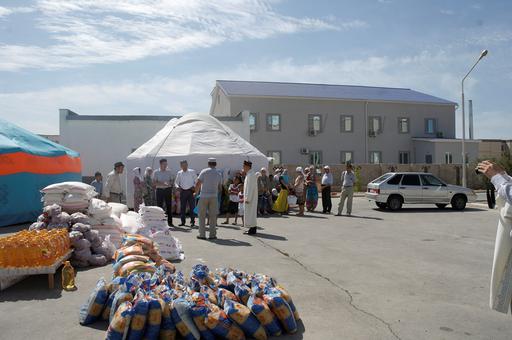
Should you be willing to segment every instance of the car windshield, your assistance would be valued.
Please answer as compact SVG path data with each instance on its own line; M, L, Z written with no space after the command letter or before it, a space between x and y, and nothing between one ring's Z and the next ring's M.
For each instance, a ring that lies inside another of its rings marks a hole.
M395 174L392 173L389 173L385 174L372 181L371 183L377 184L381 183L385 181L389 178Z

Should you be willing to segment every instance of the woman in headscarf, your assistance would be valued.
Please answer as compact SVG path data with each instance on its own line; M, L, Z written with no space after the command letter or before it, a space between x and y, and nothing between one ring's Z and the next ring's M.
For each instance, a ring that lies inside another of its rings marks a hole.
M288 203L288 187L285 182L282 176L279 176L279 182L278 186L279 190L279 193L276 199L272 208L275 212L282 214L283 213L287 213L289 208Z
M143 202L143 194L145 189L145 185L141 174L141 170L138 166L132 170L134 175L133 181L134 191L134 211L138 213L139 207Z
M150 166L145 169L144 178L144 183L145 189L143 199L144 197L144 204L147 206L155 206L156 204L156 199L154 185L152 180L153 170Z
M318 190L316 180L316 176L315 172L316 170L314 166L310 166L306 174L305 182L306 186L306 205L307 211L314 211L317 205L318 201Z
M304 206L305 202L304 197L304 188L305 178L302 167L300 167L300 166L296 168L296 173L297 175L295 179L294 188L295 194L297 198L297 204L299 207L299 213L297 213L297 216L304 216Z

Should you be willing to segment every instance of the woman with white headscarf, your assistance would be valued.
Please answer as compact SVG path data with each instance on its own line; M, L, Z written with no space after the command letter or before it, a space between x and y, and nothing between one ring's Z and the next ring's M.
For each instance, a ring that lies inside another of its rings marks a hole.
M138 213L139 207L143 202L143 190L145 189L145 185L141 175L141 171L139 167L137 167L132 170L134 176L133 180L134 194L134 211Z
M143 197L145 206L155 206L156 204L156 197L155 190L152 178L153 173L153 169L150 167L146 167L144 175L144 182L145 188Z
M305 178L304 173L302 167L301 168L300 166L296 168L296 175L297 175L295 179L294 188L295 194L297 198L297 204L299 207L299 213L297 213L297 216L304 216L304 206L305 202L304 193L304 188Z

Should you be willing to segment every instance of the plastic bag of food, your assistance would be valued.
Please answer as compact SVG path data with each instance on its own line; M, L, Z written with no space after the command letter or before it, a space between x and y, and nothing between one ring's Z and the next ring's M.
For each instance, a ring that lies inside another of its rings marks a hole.
M263 299L255 295L251 295L247 302L247 306L256 317L261 324L266 330L268 335L273 336L281 336L282 332L278 319L277 319Z
M235 294L240 302L241 302L245 305L247 305L247 302L251 293L252 293L250 288L245 284L237 282L236 284L235 282Z
M93 198L90 201L88 209L89 214L93 215L93 216L98 218L107 217L111 216L112 212L112 208L104 201L99 199Z
M129 255L122 258L113 265L114 274L117 275L119 274L119 270L120 270L122 266L129 262L138 261L146 263L149 261L149 257L144 255Z
M190 314L190 303L183 298L179 298L174 300L172 304L171 313L172 318L180 335L187 340L200 340L200 334L196 327L194 322Z
M192 318L197 328L201 335L201 339L211 340L216 339L210 329L206 327L205 320L210 310L207 304L207 297L203 294L196 292L191 296L192 302L190 312Z
M109 325L106 336L106 340L122 340L126 338L128 334L133 312L132 307L132 303L128 301L124 301L118 308L113 317Z
M125 256L130 255L143 255L144 253L142 247L138 244L133 244L135 245L127 246L123 247L117 250L116 251L114 255L115 260L118 261Z
M240 303L229 300L225 302L224 310L230 319L236 323L246 334L258 340L267 340L267 335L265 330L256 317L253 315L248 307L243 305Z
M90 218L86 215L82 213L78 212L77 212L70 215L70 224L73 225L77 223L85 224L86 225L90 225Z
M141 261L131 261L129 262L124 264L119 270L119 276L127 276L134 272L153 272L157 269L153 266Z
M29 228L30 231L37 230L42 230L47 228L47 227L46 223L42 222L35 222L31 224Z
M116 294L118 290L117 291L117 287L113 292L111 292L104 307L101 317L102 317L102 320L109 321L110 317L110 314L113 302Z
M71 228L72 231L78 231L84 234L89 231L91 230L91 226L87 224L79 223L75 223Z
M171 315L171 309L168 302L164 301L165 300L160 300L162 312L162 316L159 337L159 339L173 340L176 339L176 328Z
M127 301L132 302L133 298L133 295L129 292L123 290L123 288L120 288L116 293L113 300L110 311L109 319L110 323L113 320L115 313L120 305L124 302Z
M148 297L149 305L146 330L144 334L144 339L151 340L155 340L159 338L162 316L161 301L156 297L151 294Z
M283 297L281 291L275 288L266 289L266 291L263 298L271 310L276 316L280 322L282 326L287 333L295 333L297 330L297 324L290 306Z
M104 266L107 264L107 260L105 256L100 254L92 254L88 259L89 264L93 266Z
M232 322L228 317L226 313L222 309L215 305L210 305L210 310L205 320L205 324L216 336L230 340L245 340L245 335L238 325Z
M222 288L218 288L217 293L217 301L219 306L221 307L225 306L226 301L231 300L236 302L240 302L239 301L236 295L230 291L226 289Z
M111 210L112 214L118 216L116 217L121 217L122 212L123 213L127 213L128 212L128 208L127 205L120 203L113 202L109 202L108 204L111 208Z
M127 340L138 340L143 338L145 328L147 319L149 304L143 292L140 289L137 293L133 302L133 312L131 321L129 334Z
M276 285L276 289L278 289L281 293L282 296L286 301L289 305L296 321L298 321L300 320L300 316L296 307L295 304L294 304L291 296L284 287L280 285Z
M92 323L96 321L100 316L106 303L108 298L108 294L106 286L106 282L104 278L100 278L97 283L94 289L90 295L86 303L81 306L80 311L79 317L79 321L81 325L87 325Z

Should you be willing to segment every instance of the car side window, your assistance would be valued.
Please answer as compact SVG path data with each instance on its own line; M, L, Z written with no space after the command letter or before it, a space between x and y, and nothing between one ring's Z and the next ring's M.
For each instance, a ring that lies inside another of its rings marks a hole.
M401 174L396 174L396 175L389 180L388 180L387 184L394 185L398 185L400 183L400 179L401 181L403 175Z
M443 184L441 181L432 175L421 175L421 179L423 183L423 186L442 186Z
M401 185L412 186L420 186L420 179L418 175L408 174L404 175L403 176L401 184Z

